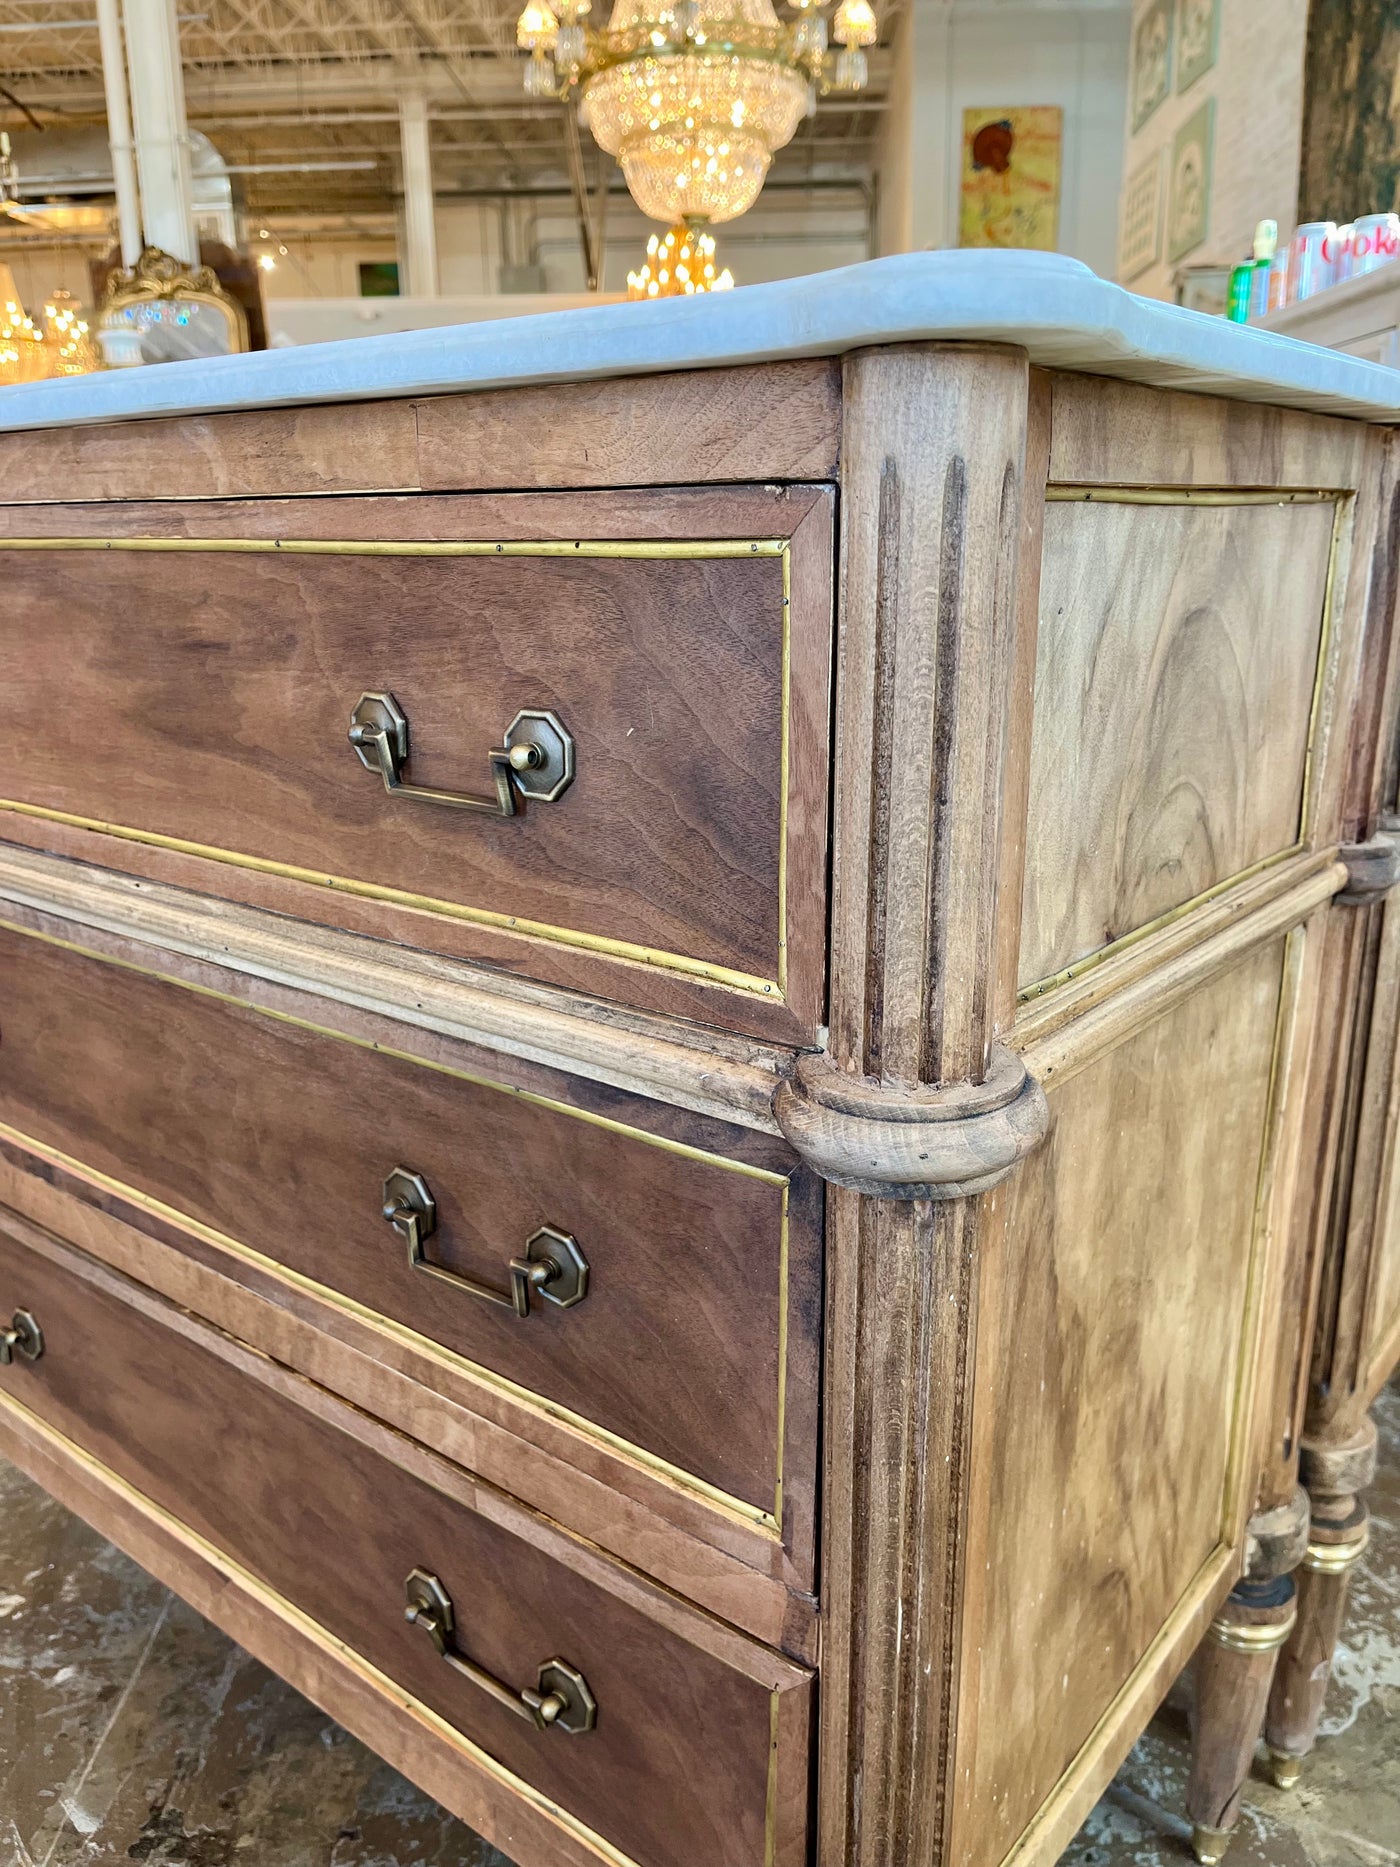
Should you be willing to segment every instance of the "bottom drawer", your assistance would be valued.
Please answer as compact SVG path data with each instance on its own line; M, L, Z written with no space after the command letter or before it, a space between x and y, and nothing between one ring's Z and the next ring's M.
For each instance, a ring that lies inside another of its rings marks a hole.
M32 1414L316 1624L329 1650L350 1649L408 1721L429 1710L497 1764L505 1790L547 1797L600 1843L570 1857L662 1867L799 1867L806 1854L810 1674L689 1606L426 1450L17 1218L0 1214L0 1326L16 1310L34 1317L43 1343L21 1331L9 1363L0 1367L0 1453L10 1427ZM508 1809L494 1841L510 1842ZM343 1714L328 1690L324 1709Z

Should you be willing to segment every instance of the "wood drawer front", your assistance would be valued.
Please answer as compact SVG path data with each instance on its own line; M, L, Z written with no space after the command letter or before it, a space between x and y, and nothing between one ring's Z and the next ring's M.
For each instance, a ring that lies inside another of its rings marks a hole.
M0 1286L6 1318L17 1304L34 1314L44 1334L42 1358L0 1369L0 1392L61 1433L380 1671L387 1690L407 1692L525 1784L642 1867L706 1860L718 1867L797 1867L804 1857L807 1674L655 1590L502 1497L293 1376L63 1248L28 1249L0 1225ZM428 1632L405 1623L405 1580L416 1567L439 1576L457 1609L456 1649L513 1687L534 1686L540 1664L558 1657L581 1673L598 1704L597 1728L580 1735L540 1730L497 1704L440 1659Z
M1327 652L1326 627L1338 501L1330 496L1298 504L1210 494L1054 488L1045 515L1020 964L1022 990L1048 983L1222 884L1307 840L1307 784L1318 676Z
M19 684L12 701L30 723L23 746L0 752L0 796L15 821L96 840L93 857L314 917L482 959L656 1009L689 1008L675 992L703 993L712 1018L810 1034L822 1015L831 531L829 493L738 490L729 495L447 497L61 509L0 514L1 646ZM575 741L575 779L557 801L527 803L508 821L389 794L348 743L351 714L364 692L392 693L409 722L408 781L454 793L494 796L488 757L522 709L554 711Z
M809 1574L816 1448L815 1400L820 1280L819 1189L809 1176L795 1188L778 1168L787 1151L775 1142L772 1168L728 1159L568 1106L454 1074L31 935L0 930L0 1124L235 1241L246 1261L253 1253L451 1350L655 1465L701 1496L797 1545ZM539 1226L550 1225L576 1238L590 1270L586 1299L566 1309L534 1297L526 1319L409 1266L406 1245L382 1217L384 1177L401 1165L422 1176L437 1203L438 1227L425 1244L431 1261L506 1291L509 1263Z

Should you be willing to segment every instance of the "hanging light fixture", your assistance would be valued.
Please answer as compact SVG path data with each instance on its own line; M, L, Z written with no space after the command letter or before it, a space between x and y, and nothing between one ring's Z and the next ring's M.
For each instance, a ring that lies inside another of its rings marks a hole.
M648 243L646 260L640 270L628 273L628 297L633 300L690 295L732 289L734 281L728 269L717 272L715 261L715 241L713 236L696 230L683 221L673 226L664 236L652 235Z
M517 43L530 54L524 77L528 95L566 98L578 91L581 116L602 148L618 159L634 200L646 215L669 224L685 222L692 230L742 215L758 197L775 151L790 141L803 118L814 110L819 89L862 89L868 79L864 47L875 42L878 30L869 0L840 0L832 29L841 52L830 58L823 0L791 0L796 19L780 21L770 0L616 0L605 31L586 24L592 0L528 0L517 23Z

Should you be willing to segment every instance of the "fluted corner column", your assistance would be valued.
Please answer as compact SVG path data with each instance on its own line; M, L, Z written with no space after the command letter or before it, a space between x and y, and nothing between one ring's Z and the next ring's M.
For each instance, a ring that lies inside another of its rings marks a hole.
M996 1042L1005 954L998 913L1007 890L1002 887L1004 813L1018 615L1024 549L1025 491L1031 381L1023 352L968 346L913 345L853 355L844 362L841 648L837 699L831 1001L828 1051L803 1062L774 1105L787 1138L827 1179L826 1518L819 1867L934 1867L950 1859L959 1660L958 1617L980 1256L991 1223L987 1196L1046 1132L1045 1099L1018 1059Z

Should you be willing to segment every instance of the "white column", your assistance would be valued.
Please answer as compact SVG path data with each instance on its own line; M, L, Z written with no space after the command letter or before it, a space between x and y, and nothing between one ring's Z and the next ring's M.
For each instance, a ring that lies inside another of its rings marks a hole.
M128 102L125 58L118 0L96 0L106 106L109 144L113 168L122 264L129 268L135 265L142 248L141 212Z
M438 297L439 286L428 108L424 93L408 93L400 101L401 145L406 245L406 280L401 280L401 289L412 296Z
M136 148L145 240L189 265L198 263L190 153L175 0L123 0Z
M957 228L948 221L955 177L950 165L959 129L952 123L951 74L954 24L948 0L909 0L897 26L891 87L877 146L878 192L877 250L882 254L955 244Z

